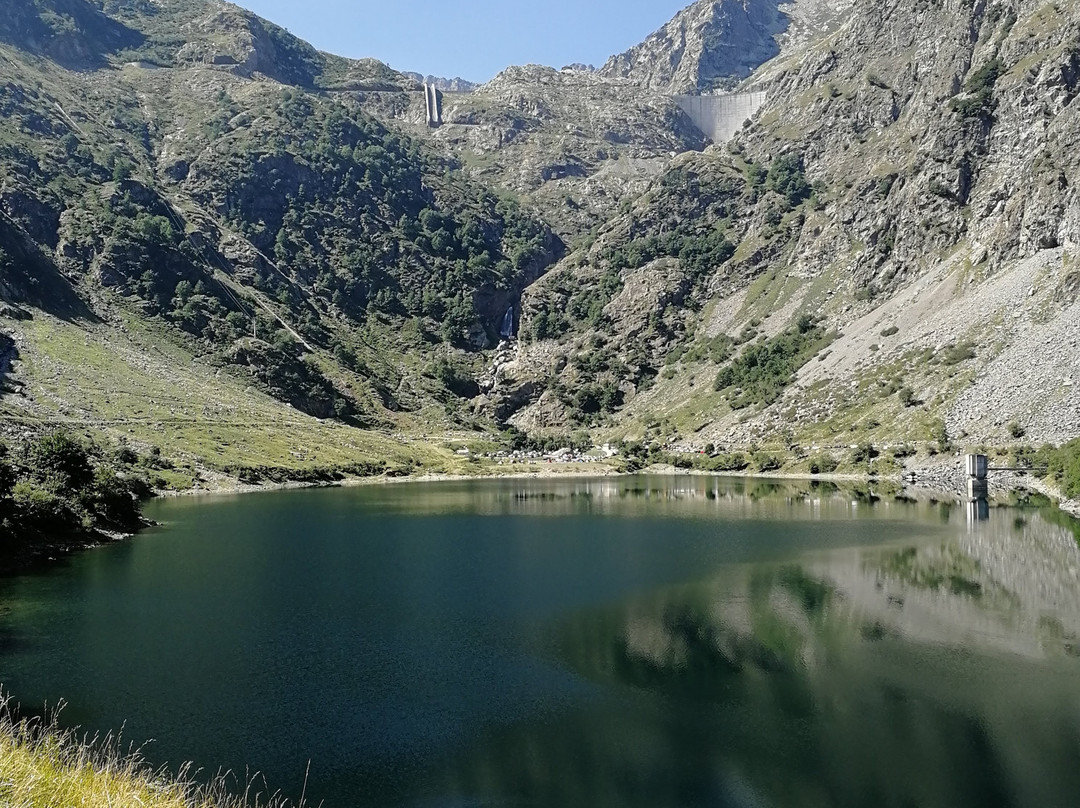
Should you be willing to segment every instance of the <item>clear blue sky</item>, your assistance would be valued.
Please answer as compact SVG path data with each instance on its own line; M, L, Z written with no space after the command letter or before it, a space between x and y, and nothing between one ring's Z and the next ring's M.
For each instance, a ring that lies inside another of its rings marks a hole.
M375 57L397 69L484 82L507 66L531 63L547 64L557 68L575 61L600 66L608 57L638 43L689 4L690 0L549 0L545 2L517 2L510 0L455 0L438 2L427 0L233 0L285 28L322 50L352 58Z

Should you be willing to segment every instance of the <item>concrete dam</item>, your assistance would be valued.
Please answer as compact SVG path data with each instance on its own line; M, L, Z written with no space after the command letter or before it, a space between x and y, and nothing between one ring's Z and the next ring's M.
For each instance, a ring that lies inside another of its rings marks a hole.
M728 142L748 119L752 117L765 103L767 95L766 91L752 91L754 92L698 96L681 95L673 96L673 100L682 109L701 132L715 143L720 144Z

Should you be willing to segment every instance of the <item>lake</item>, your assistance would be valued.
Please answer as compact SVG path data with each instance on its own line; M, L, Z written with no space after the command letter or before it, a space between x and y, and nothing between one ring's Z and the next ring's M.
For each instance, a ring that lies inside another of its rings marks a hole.
M1069 521L1056 512L993 507L983 522L962 503L912 500L824 484L681 476L559 480L494 480L359 487L152 502L147 514L164 525L128 541L79 554L43 572L0 580L0 682L29 710L66 700L62 721L94 731L120 728L154 762L263 774L269 786L298 799L305 784L309 803L342 806L1066 806L1080 802L1080 552Z

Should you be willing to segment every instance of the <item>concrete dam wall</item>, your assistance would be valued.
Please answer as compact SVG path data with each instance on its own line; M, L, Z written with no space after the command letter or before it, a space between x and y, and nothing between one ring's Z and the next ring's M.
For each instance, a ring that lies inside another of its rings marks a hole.
M442 106L443 94L435 85L424 82L423 85L427 123L429 127L438 127L442 125Z
M719 95L693 96L681 95L672 97L675 101L702 133L717 144L725 143L764 105L767 95L765 91Z

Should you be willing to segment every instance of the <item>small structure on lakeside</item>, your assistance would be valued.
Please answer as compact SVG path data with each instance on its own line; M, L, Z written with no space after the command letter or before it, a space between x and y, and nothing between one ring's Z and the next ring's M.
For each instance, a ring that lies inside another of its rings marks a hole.
M965 457L965 466L968 479L968 494L971 499L986 498L988 494L988 483L989 459L987 455L970 454Z

